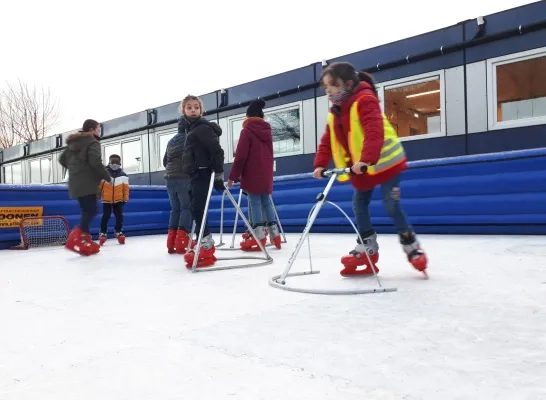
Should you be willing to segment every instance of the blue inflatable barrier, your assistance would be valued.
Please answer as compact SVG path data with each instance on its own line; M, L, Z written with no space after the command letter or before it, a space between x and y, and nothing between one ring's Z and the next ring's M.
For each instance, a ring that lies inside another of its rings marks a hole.
M411 162L409 170L403 174L401 186L401 201L415 230L419 233L450 234L546 234L546 148L523 151L467 156ZM0 185L0 249L19 243L20 237L18 228L13 226L5 228L8 215L2 215L2 210L21 207L43 207L43 215L62 215L67 219L71 228L79 222L79 209L76 201L69 199L66 185ZM326 179L314 180L310 173L275 178L273 197L285 232L301 232L306 224L308 214L316 199L316 195L322 191L327 183ZM164 186L132 186L130 200L125 208L124 229L128 236L166 233L170 207L166 190ZM326 205L322 209L314 225L313 232L350 233L352 229L336 208ZM381 233L394 233L393 227L382 206L380 189L376 189L373 194L370 209L374 226ZM352 217L352 186L348 183L343 184L336 182L328 196L328 200L335 202ZM211 200L209 216L209 223L213 232L219 232L221 193L215 192ZM224 231L227 236L232 232L235 215L235 211L229 199L224 197ZM92 233L97 235L100 218L100 206L99 213L92 226ZM244 195L241 204L243 212L247 214L247 199ZM239 189L235 187L229 191L238 199ZM243 231L243 222L239 219L238 232ZM111 216L110 227L115 222Z

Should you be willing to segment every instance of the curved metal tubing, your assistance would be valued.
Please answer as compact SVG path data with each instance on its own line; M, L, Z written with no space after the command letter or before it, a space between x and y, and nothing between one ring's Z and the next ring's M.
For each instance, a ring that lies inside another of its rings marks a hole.
M269 285L272 287L289 291L309 294L338 295L368 294L373 293L393 292L399 290L395 287L383 287L374 264L371 260L369 254L365 253L379 287L378 288L358 289L310 289L293 287L286 285L286 277L304 276L321 273L318 271L313 271L311 253L311 246L309 234L313 224L323 204L327 203L332 205L340 211L348 221L359 238L361 243L363 242L358 230L347 214L336 204L326 200L326 198L338 174L345 174L350 173L350 168L343 168L323 172L324 176L330 176L330 179L324 191L317 196L317 201L310 210L308 217L308 221L302 235L298 241L295 249L289 259L286 267L282 274L276 275L269 279ZM308 242L310 270L305 272L289 273L306 237Z
M397 288L383 287L378 288L362 289L308 289L288 286L277 281L281 278L281 273L269 279L269 285L272 287L287 291L310 294L331 295L345 295L368 294L398 291ZM320 273L320 271L306 271L308 272L289 273L287 277L305 276Z
M223 228L224 212L224 208L225 192L222 193L221 202L221 213L219 238L220 244L219 242L216 246L215 244L216 249L225 245L226 243L223 242Z
M217 250L225 251L242 250L235 247L235 241L238 218L239 214L237 212L234 224L232 236L230 248L223 248L219 249L220 245L226 245L222 241L223 225L224 215L223 198L222 196L221 217L220 238L221 244L216 246ZM287 243L286 236L279 217L275 204L271 195L270 194L269 198L274 210L276 220L279 228L279 232L282 237L281 243ZM240 190L237 204L240 210L242 198L243 197L242 190ZM274 244L268 243L265 247L274 247ZM226 194L224 192L223 196Z
M201 242L203 237L203 231L206 221L214 183L214 171L211 175L207 201L205 207L203 219L195 250L195 255L193 264L191 269L192 273L199 272L246 268L266 265L271 263L274 261L265 248L257 238L255 231L252 228L235 200L224 184L224 190L223 194L228 196L235 208L238 215L240 215L252 236L255 238L264 256L264 257L245 256L229 258L217 258L217 261L238 260L246 260L250 259L255 260L263 260L263 262L230 266L214 266L197 268L197 265ZM194 228L192 230L192 238L193 236Z

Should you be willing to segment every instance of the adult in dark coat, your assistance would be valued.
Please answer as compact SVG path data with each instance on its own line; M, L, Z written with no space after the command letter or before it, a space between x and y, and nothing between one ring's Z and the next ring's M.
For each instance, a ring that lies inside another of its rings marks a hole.
M111 182L111 178L102 161L102 152L98 139L100 135L100 125L97 121L89 119L84 122L82 130L78 133L70 135L67 139L67 148L60 154L59 163L68 170L68 186L70 197L78 200L81 214L80 224L69 236L66 247L85 255L96 254L99 250L98 244L93 243L90 233L90 225L97 212L97 198L101 181Z

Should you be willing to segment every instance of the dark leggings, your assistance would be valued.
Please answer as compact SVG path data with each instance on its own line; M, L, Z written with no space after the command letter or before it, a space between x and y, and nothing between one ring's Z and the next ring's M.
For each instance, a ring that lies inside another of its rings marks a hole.
M80 228L83 233L90 233L90 225L93 219L97 213L97 194L81 196L77 198L80 208L81 215L80 220Z
M211 171L208 169L201 169L193 177L192 175L190 192L191 200L191 213L196 225L196 229L195 232L197 236L199 235L205 211L205 206L208 198L208 194L211 178ZM203 237L205 237L211 233L207 222L205 224L203 232Z

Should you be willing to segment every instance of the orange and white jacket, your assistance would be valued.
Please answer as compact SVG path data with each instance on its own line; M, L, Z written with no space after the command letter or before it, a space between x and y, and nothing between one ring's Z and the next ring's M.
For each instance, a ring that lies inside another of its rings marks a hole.
M112 179L111 182L102 181L100 185L101 199L102 203L108 203L113 204L122 202L126 203L129 199L129 194L130 188L129 183L129 179L126 173L121 169L113 170L108 166L106 167Z

